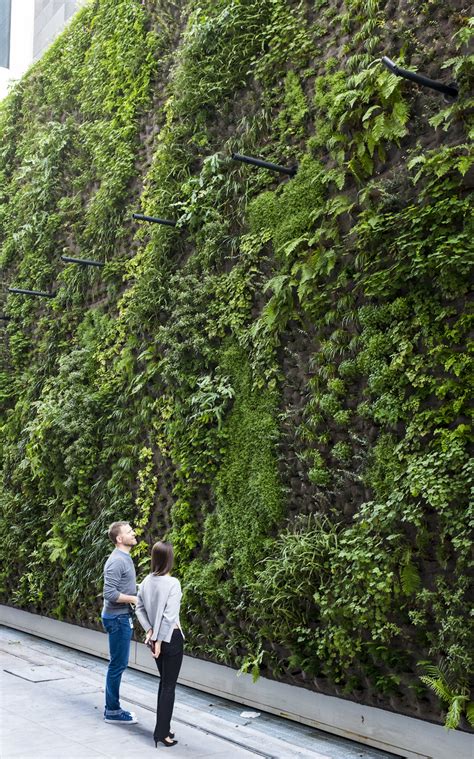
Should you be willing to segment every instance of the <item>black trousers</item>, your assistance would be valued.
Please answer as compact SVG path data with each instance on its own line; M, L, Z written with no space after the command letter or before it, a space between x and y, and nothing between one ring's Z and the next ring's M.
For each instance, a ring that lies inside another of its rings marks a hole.
M168 736L170 731L170 724L173 711L175 696L175 689L183 658L183 635L179 629L174 629L171 639L169 643L163 642L161 645L161 651L160 655L156 660L157 665L160 675L160 682L158 691L157 706L157 716L154 734L154 740L162 740Z

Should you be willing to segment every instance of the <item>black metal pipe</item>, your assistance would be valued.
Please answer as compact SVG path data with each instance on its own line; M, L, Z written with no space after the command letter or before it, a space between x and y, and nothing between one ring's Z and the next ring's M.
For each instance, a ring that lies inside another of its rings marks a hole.
M15 288L9 287L8 290L9 292L19 294L23 294L42 297L53 298L56 296L56 293L45 292L41 291L30 290L19 288Z
M155 217L148 216L140 214L133 213L131 217L140 221L144 221L156 223L163 225L175 227L177 222L171 220L167 220Z
M84 265L89 266L103 267L106 263L92 260L90 260L73 258L65 255L61 255L61 260L67 263L71 263Z
M276 164L259 159L236 153L232 153L232 159L238 161L259 167L264 168L286 174L286 175L293 176L297 173L297 166L289 168Z
M396 65L391 59L384 55L381 60L381 61L389 71L396 75L415 82L420 85L425 86L442 93L448 97L454 99L456 99L458 95L458 91L457 87L454 83L450 85L446 85L419 74L402 68Z

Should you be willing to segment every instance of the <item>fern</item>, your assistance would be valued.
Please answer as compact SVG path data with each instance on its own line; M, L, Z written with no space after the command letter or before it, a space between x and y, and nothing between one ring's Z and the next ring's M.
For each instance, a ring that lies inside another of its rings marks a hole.
M417 568L411 563L407 563L403 568L401 574L401 581L402 589L405 595L413 595L419 589L421 582L419 574Z
M420 678L422 682L429 686L436 694L440 700L444 702L449 703L453 697L451 691L447 688L446 684L441 677L437 678L432 677L428 676L421 676Z
M472 701L471 701L467 703L465 708L466 712L466 717L469 723L473 728L474 726L474 702Z
M425 671L427 674L420 676L420 680L434 691L437 696L448 708L445 721L445 725L446 729L456 729L459 725L464 712L470 724L474 726L474 702L469 701L469 697L468 688L461 678L456 678L449 665L446 659L441 659L438 665L434 665L429 663L423 663Z
M464 703L468 700L468 696L454 696L449 706L446 718L445 725L446 729L456 729L460 722L463 710Z

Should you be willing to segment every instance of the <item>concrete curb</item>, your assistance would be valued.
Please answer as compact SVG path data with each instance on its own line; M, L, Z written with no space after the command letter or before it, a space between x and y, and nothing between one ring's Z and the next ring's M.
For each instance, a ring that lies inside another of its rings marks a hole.
M236 676L236 671L228 667L185 656L179 682L184 685L290 719L312 727L411 759L470 759L472 755L472 735L458 731L448 731L438 725L376 708L317 693L263 678L254 683L249 675ZM0 604L0 623L13 628L104 658L108 658L108 641L104 633L41 616ZM156 675L156 669L144 644L132 642L129 667Z

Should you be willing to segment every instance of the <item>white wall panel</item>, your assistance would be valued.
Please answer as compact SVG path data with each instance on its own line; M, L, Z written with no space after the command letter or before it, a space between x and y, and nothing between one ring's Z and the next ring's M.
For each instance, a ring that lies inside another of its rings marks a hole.
M376 708L321 694L263 678L254 683L249 675L238 676L235 669L185 656L179 680L181 684L207 692L338 735L412 759L474 759L472 735L457 731L448 731L438 725ZM108 654L107 636L103 633L0 605L0 623L106 659ZM156 675L156 669L144 644L134 642L131 649L130 667Z

